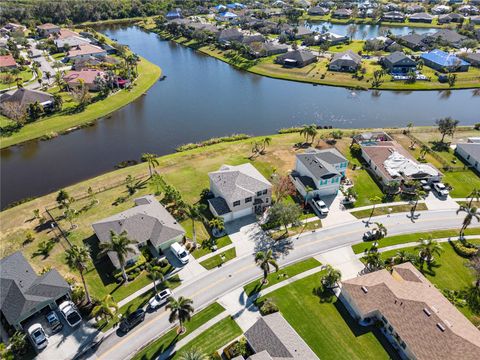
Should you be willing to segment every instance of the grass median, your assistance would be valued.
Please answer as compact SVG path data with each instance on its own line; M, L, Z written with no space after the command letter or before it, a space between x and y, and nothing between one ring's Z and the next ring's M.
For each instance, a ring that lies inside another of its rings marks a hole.
M372 216L376 216L385 215L393 213L406 212L410 212L412 206L408 204L402 205L388 206L376 207L372 213L372 209L368 209L356 211L352 211L350 214L354 216L358 219L366 218ZM427 206L423 203L418 203L417 206L416 211L428 210ZM388 210L391 209L391 211Z
M231 248L219 254L205 260L200 263L200 265L201 265L208 270L210 270L219 266L222 265L230 260L231 260L236 257L236 252L235 248Z

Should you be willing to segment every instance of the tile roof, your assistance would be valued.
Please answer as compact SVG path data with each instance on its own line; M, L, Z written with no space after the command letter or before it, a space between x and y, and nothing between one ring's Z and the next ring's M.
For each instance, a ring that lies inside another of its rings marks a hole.
M83 69L79 71L70 71L65 75L63 77L64 81L68 83L69 84L74 84L78 82L80 81L78 80L83 80L85 84L94 84L96 78L99 77L104 77L106 73L100 70L92 69Z
M0 68L3 67L12 67L17 65L17 64L15 60L11 54L7 54L9 55L4 55L0 56Z
M44 23L46 24L42 24L36 27L43 30L55 29L60 27L57 25L55 25L51 23Z
M480 333L471 322L444 297L437 288L430 283L410 262L393 267L392 275L386 270L381 270L342 282L342 293L347 294L346 298L350 298L362 316L370 316L377 311L386 318L388 322L418 360L459 359L466 360L479 358L480 350Z
M105 50L97 46L89 44L84 44L82 45L78 45L74 47L71 48L67 54L67 57L74 57L83 55L94 54L98 54L105 53Z

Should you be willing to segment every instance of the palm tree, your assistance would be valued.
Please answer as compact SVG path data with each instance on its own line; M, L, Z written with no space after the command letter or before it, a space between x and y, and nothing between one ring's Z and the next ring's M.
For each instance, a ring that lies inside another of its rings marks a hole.
M413 122L409 122L407 125L407 132L409 133L411 132L411 128L414 126Z
M330 265L327 265L325 269L326 270L326 274L321 278L322 285L328 288L332 288L336 286L337 284L341 279L341 272Z
M270 145L272 140L270 137L265 137L262 141L262 147L261 152L262 154L266 152L265 151L266 147Z
M152 177L153 171L156 168L154 167L159 165L159 162L157 158L157 155L149 153L145 153L143 154L142 155L141 160L148 163L148 165L150 177Z
M179 328L177 332L180 334L186 331L185 327L183 326L184 322L189 321L194 310L193 305L192 307L193 302L191 299L185 298L181 296L177 299L171 297L168 305L167 303L166 309L170 310L169 322L173 323L178 320L179 322Z
M318 133L317 128L315 124L311 124L313 125L304 125L300 131L300 135L303 135L305 138L305 142L308 143L309 137L312 137L311 141L313 144L314 139Z
M371 270L369 271L374 271L383 268L383 263L380 254L376 248L374 249L369 250L371 251L366 252L365 256L362 258L364 261L367 269Z
M163 283L165 279L164 278L163 274L160 267L158 266L153 266L149 263L147 263L146 269L148 273L148 276L153 282L155 294L158 294L157 285L156 286L157 280L161 283Z
M460 212L464 212L467 214L466 215L463 221L462 226L460 230L460 238L464 238L464 233L467 228L471 223L474 218L478 221L480 221L480 214L478 211L477 207L472 206L474 207L461 206L457 211L457 216Z
M368 219L366 222L367 225L370 224L370 221L374 213L376 206L376 204L382 200L379 196L376 195L371 197L370 196L369 201L374 204L373 205L372 210Z
M470 199L468 207L471 207L474 199L478 202L479 200L480 202L480 190L474 188L471 193L467 196L467 199Z
M415 219L416 217L415 212L417 208L418 204L418 201L423 198L426 194L426 192L422 189L417 187L413 195L412 199L415 200L414 204L411 209L411 219Z
M114 318L117 312L119 307L110 294L107 294L104 298L100 300L96 306L92 310L92 315L97 321L100 319L106 322Z
M111 241L109 242L99 244L100 250L99 256L102 256L109 252L114 252L118 259L122 272L124 280L127 281L128 279L125 269L125 264L127 255L131 253L135 253L135 249L133 245L138 242L135 240L129 239L126 231L122 231L120 234L116 234L112 229L110 232Z
M205 354L198 350L194 348L191 349L181 353L179 356L179 360L207 360L208 358Z
M257 252L255 255L255 261L258 266L263 270L263 278L262 282L265 286L268 282L267 278L269 273L270 273L270 266L274 267L276 272L278 272L279 268L279 267L276 261L273 256L273 252L270 248L267 252L261 251Z
M209 226L212 228L214 228L221 232L222 231L225 229L224 219L221 217L215 217L209 221Z
M196 232L195 221L199 220L203 217L202 212L206 210L206 205L198 203L196 204L187 206L186 211L187 216L192 220L192 225L193 241L195 247L196 245Z
M398 262L403 263L407 261L409 257L409 253L405 250L403 249L396 251L395 257L400 261Z
M423 144L421 145L420 154L420 159L423 160L424 160L426 155L430 150L430 149L427 145Z
M87 287L84 277L84 272L87 268L86 264L90 257L90 253L88 248L85 246L73 245L70 249L65 250L66 258L66 262L68 266L71 270L75 270L79 272L81 277L84 288L87 301L90 305L91 301L91 298L89 293Z
M414 248L416 250L420 251L420 259L426 261L428 265L429 264L433 261L433 257L436 253L436 255L440 256L443 251L443 249L435 239L434 241L430 235L427 239L420 239L420 244Z
M375 221L376 228L377 229L375 229L378 235L378 239L381 239L388 235L386 234L388 233L387 229L382 223L376 222Z

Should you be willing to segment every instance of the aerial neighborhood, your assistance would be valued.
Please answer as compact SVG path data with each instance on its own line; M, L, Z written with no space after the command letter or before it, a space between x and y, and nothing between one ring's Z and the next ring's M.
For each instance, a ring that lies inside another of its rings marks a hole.
M402 0L330 1L316 0L206 1L157 0L133 2L102 0L95 3L78 0L24 0L20 12L15 0L6 0L0 15L0 134L2 177L0 229L0 359L269 360L367 359L480 360L480 105L480 0Z

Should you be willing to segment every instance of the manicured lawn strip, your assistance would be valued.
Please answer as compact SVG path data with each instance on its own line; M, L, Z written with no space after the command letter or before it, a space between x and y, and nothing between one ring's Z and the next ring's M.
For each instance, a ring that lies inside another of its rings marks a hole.
M181 355L184 352L194 348L200 352L206 354L211 354L232 341L238 337L243 333L241 329L231 317L229 316L214 325L198 336L176 352L171 359L178 359Z
M232 248L201 262L200 265L201 265L208 270L212 269L219 266L220 265L227 262L232 259L236 257L236 252L235 248ZM222 254L224 257L224 259L221 258Z
M289 237L302 234L303 233L313 231L322 227L322 223L320 219L303 223L299 226L296 226L288 228L288 235L285 231L283 227L276 231L270 234L271 237L276 240L282 239L288 236Z
M454 198L464 198L468 196L471 192L473 188L480 188L480 178L471 170L465 170L467 171L445 172L444 171L443 182L448 184L454 188L450 191L450 196Z
M225 310L220 304L214 303L192 316L191 321L184 323L187 330L185 334L177 335L177 331L176 327L169 331L159 338L151 343L133 357L134 360L141 360L154 359L169 347L199 327Z
M416 233L400 235L393 236L387 237L378 241L378 248L381 248L399 244L414 242L418 242L420 238L425 238L430 234L434 239L452 237L458 237L459 233L459 229L454 229L452 230L441 230L433 231L425 233ZM353 245L352 248L355 254L363 253L363 251L370 248L373 242L371 241L366 241L361 243ZM480 228L470 228L465 231L465 235L480 235Z
M205 244L205 246L203 246L203 244L191 253L192 256L197 259L214 251L206 245L210 241L208 240L204 240ZM216 239L217 250L218 249L220 249L226 246L231 244L232 242L228 235L226 235Z
M22 79L22 83L28 82L32 79L33 75L33 72L31 68L27 67L26 69L15 75L14 76L15 79L20 78ZM0 90L1 90L16 86L16 81L14 81L10 83L0 83Z
M268 283L265 285L262 284L262 278L254 281L244 286L244 290L247 296L250 296L256 293L280 282L287 279L311 269L312 269L321 265L319 261L314 258L310 258L285 267L281 269L277 272L273 272L268 275Z
M267 295L279 308L281 313L290 324L305 341L321 360L347 359L351 360L380 359L389 359L389 355L379 340L383 339L377 336L379 330L361 327L348 313L340 301L334 297L332 302L322 302L315 292L320 283L320 279L324 272L320 272L283 287Z
M390 206L380 207L376 207L373 212L372 216L376 216L385 215L390 213L409 212L413 206L406 204L404 205L399 205L388 207ZM364 210L354 211L350 213L358 219L365 218L369 217L372 213L372 209L366 209ZM419 203L417 206L417 211L428 210L427 206L423 203ZM388 210L391 209L391 212Z
M61 115L54 115L45 119L26 125L18 132L9 137L3 137L0 145L0 149L40 137L53 132L57 133L76 126L101 118L117 110L141 96L155 83L160 76L161 72L160 68L142 57L138 67L139 76L135 82L133 88L129 91L123 90L116 94L111 96L104 100L91 104L82 112L77 114Z

